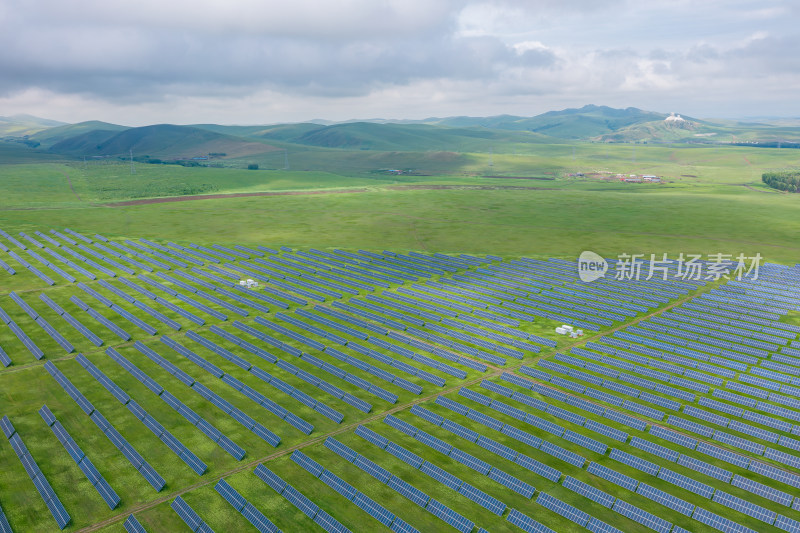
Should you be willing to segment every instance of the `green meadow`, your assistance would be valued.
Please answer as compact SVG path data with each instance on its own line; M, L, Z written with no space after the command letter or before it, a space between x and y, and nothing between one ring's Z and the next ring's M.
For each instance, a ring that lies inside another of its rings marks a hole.
M407 151L318 148L292 144L288 149L289 169L283 170L283 151L226 159L221 169L135 163L135 174L128 162L118 159L82 161L0 143L0 228L12 235L70 228L91 237L98 233L116 242L142 238L160 242L255 246L458 254L574 259L585 249L613 258L620 254L759 254L772 263L795 264L800 256L800 196L770 190L761 183L762 171L800 166L800 150L692 144L609 144L585 142L521 142L512 135L466 146L457 139ZM329 434L491 531L519 531L507 521L462 498L352 433L360 422L560 532L584 530L423 445L381 421L390 412L440 438L454 438L445 431L410 413L407 408L417 403L443 416L457 417L433 401L442 394L475 408L479 405L456 394L463 385L494 398L502 397L481 387L483 379L510 386L498 376L592 340L569 340L551 333L558 322L546 318L524 326L524 331L559 341L558 349L547 348L483 373L471 369L463 381L449 377L445 389L409 377L425 390L420 396L401 391L396 405L374 399L370 414L337 402L346 420L339 426L287 394L275 392L247 372L184 336L189 328L233 351L238 347L209 333L212 315L200 314L209 324L199 327L170 310L163 313L181 324L182 331L159 330L213 362L226 373L275 396L316 427L311 436L302 433L240 395L233 403L282 437L282 444L274 449L179 382L133 347L133 341L141 340L220 395L232 394L226 385L143 332L130 327L131 341L120 341L90 317L81 320L108 343L98 349L38 299L44 292L76 316L82 312L69 298L89 299L82 290L60 279L50 288L22 267L14 277L0 271L0 307L32 333L46 358L37 362L8 328L2 328L0 343L15 363L0 372L0 415L8 415L74 519L66 531L123 531L120 521L133 512L148 531L188 531L168 504L179 493L217 531L256 531L212 489L222 477L285 531L313 531L315 524L251 473L259 461L292 483L353 531L389 531L289 459L289 452L297 447L422 531L440 531L444 524L320 445ZM79 365L35 325L7 294L16 291L99 368L167 426L210 467L198 478ZM0 503L15 531L54 531L55 524L7 441L0 439ZM152 490L42 367L50 359L158 469L168 484L159 494ZM236 462L104 353L110 345L247 450L246 459ZM464 440L457 443L462 449L627 532L645 532L647 528ZM46 403L123 498L118 509L109 510L36 413ZM632 492L623 494L627 501L694 532L715 531ZM613 494L623 490L581 469L540 454L546 464ZM662 459L653 461L746 499L751 494ZM637 470L563 440L557 443L628 475L643 477ZM576 173L656 174L663 183L625 183ZM253 365L261 365L291 385L318 393L294 375L243 353ZM735 520L760 532L779 531L753 518L738 514ZM656 486L695 504L696 495L658 480ZM537 452L496 431L491 437L526 454ZM758 503L797 519L798 513L761 498ZM746 471L696 453L697 457L740 474ZM459 416L458 421L474 431L489 431L478 423ZM606 424L638 437L646 434L609 420ZM592 433L592 437L629 452L632 447ZM731 510L711 501L703 506L726 517ZM527 390L530 395L569 410L569 405ZM284 358L310 373L315 367L288 356ZM575 430L572 424L537 411L545 419ZM506 414L490 413L505 423L522 424ZM342 382L343 391L364 396L358 387ZM290 346L322 355L291 339L282 338ZM214 196L183 201L162 201L189 195ZM144 312L127 305L136 317L153 322ZM124 307L125 300L105 291L104 296ZM524 429L544 439L546 432L528 425ZM601 329L604 334L645 317ZM800 324L800 313L791 313L785 321ZM97 306L109 319L122 320L108 309ZM394 371L390 365L372 361L381 370ZM410 173L391 174L386 169L409 169ZM240 333L231 324L221 325L227 332ZM261 170L246 170L248 163L258 163ZM256 327L251 315L241 322Z
M798 195L775 192L760 182L763 171L800 165L800 151L789 149L688 145L631 145L584 143L571 146L565 144L535 145L533 154L515 154L510 146L492 153L394 152L307 150L308 170L247 170L239 168L201 168L137 163L133 175L128 163L114 160L0 165L3 195L0 226L10 232L45 227L71 227L79 231L96 232L100 227L108 237L140 236L200 242L286 244L290 246L357 249L361 248L502 254L510 256L573 257L586 248L614 256L620 253L698 253L761 254L773 262L794 262L798 249ZM109 207L109 203L179 196L268 193L288 194ZM661 184L623 183L619 180L568 176L580 172L640 173L664 176ZM411 168L414 174L392 175L377 169ZM500 179L486 175L557 179Z

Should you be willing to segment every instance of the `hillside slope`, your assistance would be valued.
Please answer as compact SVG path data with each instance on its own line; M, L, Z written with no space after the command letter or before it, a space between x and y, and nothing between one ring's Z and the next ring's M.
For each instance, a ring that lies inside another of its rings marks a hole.
M399 151L489 151L494 145L558 143L559 140L528 132L518 132L495 130L484 128L456 128L423 124L402 124L362 122L356 122L324 126L309 124L300 124L282 128L274 128L261 135L267 139L273 139L302 145L353 150Z
M22 137L29 136L46 129L58 126L64 125L65 123L24 114L20 114L7 117L0 115L0 137Z
M206 156L211 153L224 154L229 157L237 157L267 152L278 149L262 142L256 142L195 127L162 124L128 129L116 133L100 129L88 131L53 144L49 149L53 152L81 156L111 156L128 154L132 150L135 155L177 159Z
M66 124L46 129L31 136L31 139L40 143L43 148L49 148L58 143L78 136L96 131L101 131L110 132L109 136L127 129L129 127L100 121L93 120L72 124Z

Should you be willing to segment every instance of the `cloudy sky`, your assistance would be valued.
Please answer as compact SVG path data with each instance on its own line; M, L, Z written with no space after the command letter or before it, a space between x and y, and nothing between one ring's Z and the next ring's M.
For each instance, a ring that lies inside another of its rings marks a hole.
M795 0L263 0L138 0L134 3L93 0L1 0L0 7L0 116L24 113L70 122L96 119L128 125L159 123L260 124L318 118L337 120L357 118L422 118L432 116L516 114L527 116L588 103L680 113L702 117L800 116L800 3Z

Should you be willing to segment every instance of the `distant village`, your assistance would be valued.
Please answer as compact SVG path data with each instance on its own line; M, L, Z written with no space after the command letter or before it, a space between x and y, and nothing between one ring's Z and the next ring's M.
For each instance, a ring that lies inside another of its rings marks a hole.
M658 176L649 174L629 174L613 173L609 171L596 171L594 172L586 173L580 172L567 174L566 177L582 177L604 179L602 180L611 181L616 180L629 183L662 183L662 178Z

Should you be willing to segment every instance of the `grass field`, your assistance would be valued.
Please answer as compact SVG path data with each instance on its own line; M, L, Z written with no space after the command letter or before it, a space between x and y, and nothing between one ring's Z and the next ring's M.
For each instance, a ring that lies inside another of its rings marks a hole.
M137 164L134 176L126 163L37 159L24 151L0 147L0 228L12 235L69 227L90 237L98 233L118 243L143 238L162 243L254 246L408 252L575 259L584 249L612 258L621 253L761 254L767 261L794 265L800 256L800 196L770 191L759 182L762 171L799 165L800 152L786 149L680 145L561 144L495 146L492 153L343 151L315 149L290 154L291 171ZM480 386L483 379L511 387L499 375L584 345L587 339L571 341L552 332L561 321L541 318L520 327L524 332L557 341L559 345L481 372L469 368L463 380L432 370L448 384L438 388L417 377L403 376L424 389L419 396L392 386L398 402L392 405L339 378L337 387L374 405L368 415L341 401L332 402L345 418L340 426L290 395L270 387L240 367L185 336L193 329L313 397L323 394L293 373L266 362L208 331L212 323L238 335L233 318L268 333L250 317L239 317L215 302L208 306L232 316L227 323L182 304L207 322L202 327L166 307L160 311L182 326L178 332L158 323L159 330L212 362L227 374L274 398L316 427L310 436L300 432L223 383L42 266L57 283L51 288L4 253L1 258L18 270L13 277L0 270L0 305L46 354L42 361L35 360L9 328L0 327L0 344L14 363L0 372L0 415L8 415L74 520L67 531L122 531L120 519L133 511L149 531L180 531L185 527L168 504L179 493L216 531L245 530L247 522L212 489L218 479L224 478L285 531L314 531L315 524L251 473L259 461L292 483L353 531L380 530L378 523L298 466L288 455L295 446L422 531L442 530L443 523L323 447L318 440L330 434L490 531L517 531L510 523L463 498L353 433L359 422L558 531L583 531L581 527L506 489L382 422L388 412L627 532L650 531L639 524L464 440L408 412L415 402L474 431L488 432L485 426L434 403L441 394L478 410L480 405L457 394L462 385L498 400L503 397ZM55 342L8 296L14 290L94 364L168 428L209 466L208 472L199 478ZM0 439L0 504L15 531L53 531L54 523L7 440ZM162 474L168 485L157 494L44 370L43 361L52 361ZM237 462L104 353L111 345L248 452ZM491 438L694 532L713 531L694 520L494 431ZM274 449L134 348L138 339L283 438ZM46 403L123 499L118 509L109 510L36 412ZM799 520L798 512L657 457L647 459ZM564 173L599 171L661 174L664 184L637 184L561 177ZM627 475L644 478L640 471L526 425L525 430ZM107 342L97 348L38 298L44 292ZM76 295L130 332L132 341L122 341L70 300ZM142 320L155 325L154 318L69 267L60 266ZM714 502L703 501L703 507L759 531L779 530ZM199 194L277 193L323 193L221 198L157 203L145 200ZM308 372L320 372L314 365L268 346L266 350ZM656 479L653 486L696 504L695 494ZM608 419L608 426L665 446L672 444ZM274 334L289 345L339 365L338 360L289 338ZM695 453L697 457L743 476L750 471ZM580 426L529 408L530 412L578 432ZM376 169L417 168L420 175L387 175ZM535 392L518 390L569 411L570 405ZM485 175L552 177L556 180L497 179ZM347 370L369 381L379 382L367 372L348 365ZM800 324L800 313L793 311L781 318L783 323ZM592 433L592 437L630 452L633 448ZM492 412L501 422L522 426L509 415ZM648 311L648 315L680 303L674 299ZM396 373L393 366L370 360L379 370ZM263 159L262 168L282 165L282 161ZM130 200L144 201L139 205L107 206ZM765 483L785 491L788 487L767 478ZM633 321L599 329L606 334ZM22 251L9 246L34 265L41 266ZM352 348L340 348L347 355L362 357ZM688 295L709 292L716 283ZM314 305L291 305L291 312ZM251 157L228 164L244 165Z
M94 232L100 228L111 237L138 236L155 238L168 232L172 239L203 242L286 243L295 246L450 251L512 255L572 257L587 247L612 256L621 253L759 253L776 262L792 262L797 255L797 196L773 192L759 182L762 171L799 165L800 153L794 150L694 145L625 145L581 143L528 147L533 153L514 153L514 146L497 147L494 153L386 152L310 149L298 155L290 170L244 170L137 164L134 176L127 163L107 161L0 165L0 181L4 188L0 226L11 232L47 225ZM197 194L231 194L290 191L323 191L327 189L364 189L368 192L328 195L237 198L108 208L101 205L109 202ZM665 177L663 184L634 184L583 178L549 180L489 179L482 175L535 176L603 170L624 173L653 173ZM374 172L381 168L409 168L430 171L431 175L388 175Z

